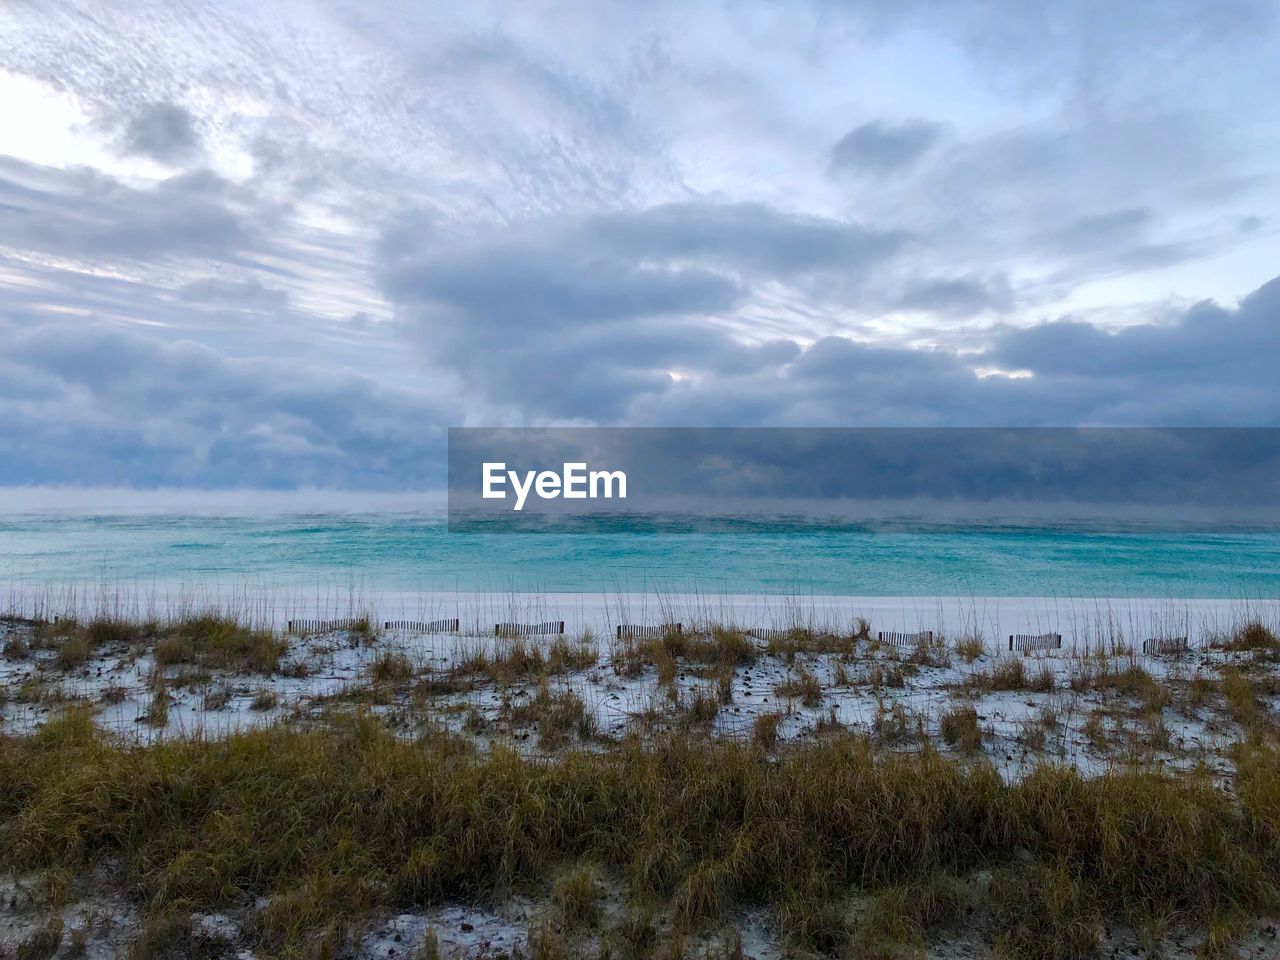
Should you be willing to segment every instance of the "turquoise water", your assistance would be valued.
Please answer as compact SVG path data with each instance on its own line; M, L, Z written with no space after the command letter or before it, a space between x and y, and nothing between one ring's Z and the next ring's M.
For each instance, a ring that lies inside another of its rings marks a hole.
M819 528L697 534L656 531L615 535L508 535L451 533L435 516L399 515L219 516L0 516L0 582L38 588L85 582L134 583L264 583L294 586L349 583L387 591L701 592L883 596L1084 596L1182 598L1280 598L1280 533L1086 533L1047 529L979 529L932 533Z

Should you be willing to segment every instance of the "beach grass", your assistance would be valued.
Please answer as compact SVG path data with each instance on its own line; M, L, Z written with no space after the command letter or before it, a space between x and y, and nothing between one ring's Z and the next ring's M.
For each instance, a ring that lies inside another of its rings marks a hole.
M347 940L372 910L408 908L453 897L484 902L508 890L546 894L568 926L596 924L600 885L607 877L632 904L654 904L691 931L746 904L772 909L787 942L804 949L845 950L887 941L918 942L932 927L949 922L971 897L965 880L982 870L994 878L980 900L991 918L991 939L1008 957L1081 957L1105 923L1171 913L1188 920L1275 910L1280 872L1280 754L1262 744L1240 745L1238 797L1203 775L1130 770L1086 778L1074 770L1044 766L1011 783L987 764L951 760L929 748L910 754L880 753L865 736L843 735L785 749L763 742L708 742L673 734L651 744L631 739L607 750L536 759L501 748L485 753L454 735L397 738L374 720L357 717L316 730L275 727L214 740L176 739L129 746L104 736L83 711L72 710L31 736L0 736L0 856L9 869L87 871L107 859L117 863L153 925L171 923L174 912L229 910L266 898L248 928L262 956L313 957ZM871 894L876 907L858 917L844 907L855 894ZM972 717L954 721L960 738L972 736Z

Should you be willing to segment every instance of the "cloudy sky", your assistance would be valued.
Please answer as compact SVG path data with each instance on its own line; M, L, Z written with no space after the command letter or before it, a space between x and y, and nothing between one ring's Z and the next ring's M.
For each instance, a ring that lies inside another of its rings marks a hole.
M450 425L1128 425L1280 425L1280 65L1277 5L1267 0L1054 0L573 3L201 2L4 2L0 14L0 485L420 489L441 479L441 430Z

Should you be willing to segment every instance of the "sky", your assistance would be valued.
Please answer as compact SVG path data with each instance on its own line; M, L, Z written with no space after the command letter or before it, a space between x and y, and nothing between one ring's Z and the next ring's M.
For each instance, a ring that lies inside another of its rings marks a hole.
M1280 8L1268 0L1043 0L823 0L648 3L195 2L6 2L0 5L0 486L410 491L440 485L448 426L767 426L1280 425L1280 56Z

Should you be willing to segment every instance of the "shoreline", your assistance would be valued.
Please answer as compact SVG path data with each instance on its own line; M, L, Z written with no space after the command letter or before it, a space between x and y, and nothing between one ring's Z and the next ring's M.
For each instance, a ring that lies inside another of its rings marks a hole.
M24 584L0 585L0 609L12 615L83 618L105 614L132 619L164 619L210 609L251 620L260 626L284 631L289 620L367 617L377 627L388 621L426 621L457 618L462 635L489 636L497 623L563 621L565 634L612 637L619 624L729 625L746 630L803 628L836 632L846 631L861 618L869 622L873 631L934 631L947 637L980 636L995 644L1012 633L1061 633L1064 649L1086 649L1101 644L1141 641L1149 637L1187 636L1194 647L1197 639L1220 636L1249 621L1280 625L1280 598L1255 597L1221 598L1040 596L883 596L723 593L613 592L385 591L257 584L177 583L141 585L84 584L36 589Z

